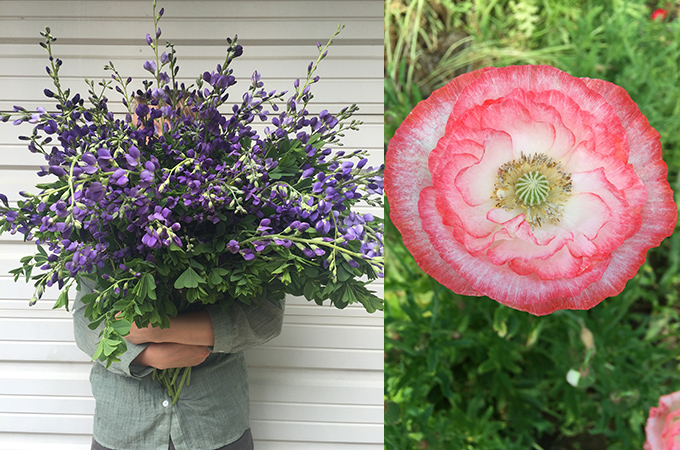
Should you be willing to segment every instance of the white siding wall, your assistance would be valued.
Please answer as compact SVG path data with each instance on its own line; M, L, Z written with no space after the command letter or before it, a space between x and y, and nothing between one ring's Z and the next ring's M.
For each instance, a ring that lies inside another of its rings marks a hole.
M317 56L315 42L325 42L339 23L347 25L318 71L322 79L315 87L314 111L335 111L354 102L360 106L361 131L345 137L346 149L370 149L374 165L382 161L382 112L383 6L380 0L347 1L311 0L262 1L157 1L167 11L161 23L163 37L175 44L181 67L180 75L191 81L223 60L225 38L237 34L246 51L233 67L242 87L257 68L269 89L290 89L292 80L305 75L307 64ZM265 346L247 352L250 374L253 430L258 450L363 450L382 448L383 436L382 314L367 315L361 307L350 307L343 311L307 303L304 299L289 298L282 335ZM50 309L58 294L53 289L34 308L27 307L33 286L14 281L6 272L18 266L19 257L31 253L33 247L15 236L0 236L0 449L88 450L94 406L88 380L90 362L74 344L70 312ZM143 36L152 30L151 1L0 1L0 111L7 112L16 104L32 109L50 105L41 93L50 81L45 72L46 54L38 45L40 32L48 25L58 39L53 50L64 62L62 70L64 84L85 93L83 78L98 80L107 76L102 67L111 59L122 74L143 80L142 62L151 56ZM43 161L29 152L16 136L30 132L30 125L15 126L0 123L0 191L16 202L20 190L35 190L37 168ZM238 83L231 92L241 92ZM374 287L382 294L382 284ZM382 211L370 211L382 217Z

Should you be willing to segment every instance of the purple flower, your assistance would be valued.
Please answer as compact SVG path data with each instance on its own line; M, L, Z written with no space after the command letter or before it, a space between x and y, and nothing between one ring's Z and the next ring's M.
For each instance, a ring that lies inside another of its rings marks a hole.
M57 217L63 218L67 216L68 214L67 204L63 201L61 200L51 206L50 209L52 211L57 215Z
M59 177L68 175L67 174L66 171L62 168L58 166L50 166L49 168L49 172Z
M251 260L253 260L255 257L255 252L251 249L244 249L240 251L240 252L244 259L248 261Z
M153 40L150 34L147 34L146 37L146 41L148 45L151 45L153 42Z
M115 170L111 176L110 180L115 184L119 186L125 186L128 182L129 180L126 175L126 171L122 169L118 168L120 169Z
M100 202L104 198L105 190L104 186L98 182L94 182L86 189L86 197L96 202Z
M254 241L253 244L255 247L255 251L260 252L264 250L269 244L269 241Z
M154 75L157 69L156 64L154 61L148 60L144 63L143 68L146 70L152 73Z
M144 187L144 188L148 187L152 184L154 180L154 176L153 173L148 170L144 169L140 174L140 187Z
M226 248L233 254L239 252L240 248L238 241L232 239L226 244Z

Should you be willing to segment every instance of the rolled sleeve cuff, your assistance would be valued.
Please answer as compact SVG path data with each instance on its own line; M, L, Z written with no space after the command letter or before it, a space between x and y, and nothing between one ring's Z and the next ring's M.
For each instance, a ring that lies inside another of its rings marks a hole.
M120 369L124 374L133 378L140 379L150 374L155 369L152 367L134 364L132 362L142 351L146 349L149 344L133 344L127 341L127 351L120 357L121 361L116 364L120 364Z
M217 305L209 305L206 309L209 314L213 326L214 338L214 345L210 348L212 352L219 353L230 353L234 347L234 336L233 323L229 315L224 312L221 306Z
M214 344L211 351L217 353L236 353L262 344L272 339L280 334L283 320L285 299L276 300L264 299L260 302L247 305L239 302L233 302L225 311L220 305L211 305L206 308L212 321L214 336Z

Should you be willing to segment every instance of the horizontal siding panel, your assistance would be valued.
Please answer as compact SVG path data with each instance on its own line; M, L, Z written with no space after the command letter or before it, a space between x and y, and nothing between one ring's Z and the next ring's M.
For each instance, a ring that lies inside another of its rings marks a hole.
M353 405L358 407L383 405L383 376L381 372L366 371L283 368L273 370L269 367L257 367L249 363L249 381L251 392L251 400L262 404L273 403L337 405ZM82 358L88 362L73 362L67 365L58 363L22 362L16 361L0 365L0 396L17 398L22 397L31 397L62 396L89 397L91 393L89 382L91 364L86 356ZM250 363L252 351L247 351L246 358Z
M331 326L313 323L315 324L286 324L281 334L274 341L276 346L294 348L300 347L313 348L371 350L382 350L382 327L365 327L342 325ZM58 319L0 318L0 341L20 340L27 342L70 342L74 340L73 329L73 323L70 318Z
M91 432L81 435L43 434L21 434L12 432L8 433L0 432L0 450L27 450L46 449L53 450L89 450L91 443Z
M112 60L120 70L117 61L121 64L129 64L137 70L141 67L134 61L143 61L155 53L146 43L144 34L134 37L135 42L125 45L95 41L89 41L89 45L80 45L70 44L59 39L53 44L53 54L68 63L61 68L70 71L70 60L96 60L102 62L91 66L81 66L86 72L103 71L103 65ZM266 44L248 43L244 35L239 35L238 40L243 46L245 52L232 63L236 69L241 66L259 70L260 64L270 65L277 61L279 65L270 67L280 78L283 74L295 73L297 64L304 64L304 68L319 55L316 43L306 42L293 42L282 39ZM373 44L344 42L336 38L330 48L329 54L318 69L323 70L326 64L330 76L339 73L352 74L353 77L375 76L376 73L383 74L383 63L384 47L381 43ZM28 75L46 76L45 67L48 63L48 52L38 44L44 39L38 34L45 29L35 29L31 40L25 43L7 43L0 39L0 58L13 58L22 70L26 70ZM224 38L215 46L197 45L189 42L176 44L170 38L161 40L161 46L167 41L173 42L180 63L185 60L194 66L196 61L204 60L213 65L224 60L227 46L226 39L230 31L225 29ZM357 67L351 71L335 62L339 60L361 61L364 67ZM19 71L6 67L0 67L0 76L16 76ZM330 71L331 66L340 72ZM347 33L341 31L340 37ZM292 66L284 67L290 62Z
M320 17L373 18L382 20L383 8L379 2L367 2L363 0L346 0L339 2L329 0L297 2L274 0L267 1L249 0L230 0L227 4L223 0L203 1L192 1L190 5L186 3L172 0L163 0L157 4L166 8L165 19L173 15L188 19L208 20L241 17L251 17L258 20L263 20L262 11L266 11L267 16L299 21L303 8L305 18L312 19ZM45 1L24 0L19 7L16 1L4 0L0 2L0 10L5 17L16 19L28 16L54 18L58 17L83 19L95 17L104 17L117 20L126 19L140 20L139 18L151 17L151 8L139 8L139 0L98 1L96 5L86 1L59 0L60 9L52 8L53 2ZM49 16L44 16L45 11L49 11ZM138 7L127 6L126 2Z
M294 441L289 442L273 441L264 441L258 440L258 436L254 436L254 442L256 450L374 450L383 449L382 443L375 444L351 443L304 442Z
M8 395L0 395L0 413L7 413L50 414L65 414L90 415L94 414L95 402L93 397L75 397L67 395L55 396L30 396ZM68 394L66 391L61 394Z
M291 368L345 369L350 370L382 370L383 365L382 350L321 349L276 347L272 345L264 347L256 348L250 350L249 364L256 366ZM0 341L0 360L26 361L44 362L48 361L63 362L85 362L89 360L77 347L75 342L44 342Z
M320 349L275 347L271 345L250 350L249 364L256 366L273 367L288 367L318 369L374 370L383 371L383 350L368 350L362 351L342 349Z
M163 44L166 40L178 44L182 37L190 36L190 42L202 45L212 45L223 46L225 37L239 35L244 44L255 45L259 43L271 45L276 39L282 46L289 42L303 42L313 45L318 41L320 36L330 38L338 26L344 23L345 28L340 36L336 38L336 44L362 42L375 45L383 40L383 17L369 17L352 20L348 17L305 17L298 21L305 26L292 26L288 20L273 18L267 21L266 27L259 27L254 31L261 19L244 17L188 18L173 17L172 8L167 6L167 13L160 22L162 34L159 40ZM25 17L19 20L3 15L0 19L0 40L7 42L17 42L24 43L29 39L33 40L38 32L50 26L52 35L63 41L85 45L89 41L100 42L108 39L120 45L137 42L153 29L153 22L150 17L113 21L107 18L92 17L76 22L69 18L52 17L44 18Z
M379 424L383 422L384 412L384 405L367 406L345 405L327 405L303 403L270 403L251 402L251 417L263 420L277 420L284 417L290 420L305 422L313 421L322 422L354 422Z
M253 420L250 425L254 435L261 439L272 439L301 441L344 442L350 441L364 443L383 443L383 426L379 424L347 423L337 423L333 424L287 421L273 421Z
M40 433L47 433L76 434L82 435L92 431L92 415L60 414L55 415L45 414L7 413L0 413L0 432L35 432L35 423L40 423Z
M126 77L130 76L141 86L141 80L152 76L142 68L146 60L155 58L155 53L145 44L144 37L140 36L139 45L123 47L97 46L84 48L88 51L83 53L82 46L59 45L59 40L53 45L53 55L64 61L59 74L83 84L85 78L92 80L109 79L111 73L103 68L111 60L120 74ZM316 45L303 45L287 47L249 47L244 43L244 53L232 62L231 66L238 81L236 87L249 84L250 77L254 71L259 72L266 86L270 80L286 80L290 83L297 78L305 78L308 64L317 59L318 53ZM382 46L360 46L342 47L334 44L330 48L327 56L319 65L316 73L323 81L331 79L345 79L364 80L383 75L382 61L376 58L378 51L382 56ZM41 41L37 37L34 45L14 46L0 45L0 80L3 84L9 79L18 78L16 73L22 73L27 77L43 80L43 87L51 86L52 81L46 73L46 68L49 64L47 52L37 44ZM223 63L227 46L220 47L184 46L174 45L180 69L178 76L192 84L202 72L215 70L217 64Z
M49 434L36 434L0 433L0 450L34 450L38 449L57 450L90 450L91 435L72 435L68 436ZM260 450L374 450L383 449L382 444L369 444L310 442L291 441L287 442L277 441L263 441L254 436L255 449Z
M251 416L264 420L276 420L282 417L292 420L300 421L335 422L339 421L346 422L381 423L383 419L383 405L368 406L346 405L336 405L305 403L295 403L251 402ZM94 415L95 401L90 397L52 396L32 396L0 395L0 413L39 414L55 414Z
M366 443L382 443L383 427L379 424L348 423L303 422L291 421L272 421L251 419L251 427L253 434L262 439L295 440L333 442L346 442L351 435L351 441ZM82 435L91 431L93 421L91 415L60 414L56 415L15 413L11 414L0 413L0 432L26 433L34 432L36 421L41 424L40 433L57 433L69 435Z
M367 314L360 305L353 305L341 311L329 306L321 307L305 300L297 299L305 304L291 304L291 300L287 301L284 324L303 324L353 326L376 327L383 327L383 312ZM62 308L52 309L55 299L48 299L42 300L32 307L28 306L28 299L18 300L5 300L0 300L0 318L41 320L46 319L62 319L71 320L71 313Z

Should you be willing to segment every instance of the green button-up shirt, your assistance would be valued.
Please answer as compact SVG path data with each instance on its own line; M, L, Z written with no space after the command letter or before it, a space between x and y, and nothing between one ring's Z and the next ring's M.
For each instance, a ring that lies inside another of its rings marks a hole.
M235 301L226 312L214 304L206 308L212 320L215 338L212 352L203 363L192 368L190 385L183 387L178 401L174 406L164 387L150 375L154 368L130 364L149 344L129 344L119 363L113 363L107 370L100 360L91 369L90 380L96 404L93 434L94 439L103 446L117 450L167 450L171 438L176 450L214 450L236 441L249 427L249 402L247 372L243 351L272 339L280 333L284 311L284 300L262 300L259 305L246 305ZM91 330L87 326L89 322L84 316L84 305L80 299L90 291L86 281L76 297L73 316L76 343L81 350L92 357L96 349L101 329Z

